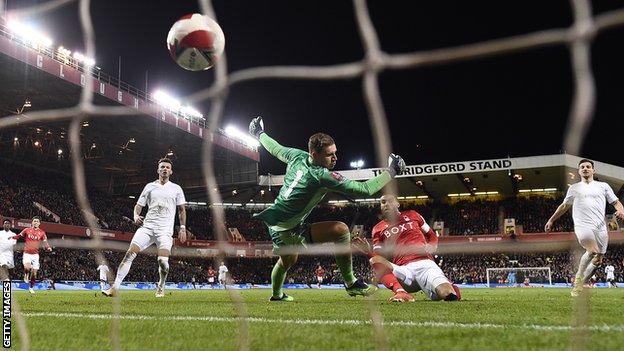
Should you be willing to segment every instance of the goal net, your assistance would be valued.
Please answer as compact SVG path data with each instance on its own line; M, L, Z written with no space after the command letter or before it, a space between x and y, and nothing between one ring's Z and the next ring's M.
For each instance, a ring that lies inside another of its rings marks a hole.
M507 286L511 287L520 285L525 286L535 286L552 285L551 267L507 267L503 268L486 268L486 277L488 287L502 287Z

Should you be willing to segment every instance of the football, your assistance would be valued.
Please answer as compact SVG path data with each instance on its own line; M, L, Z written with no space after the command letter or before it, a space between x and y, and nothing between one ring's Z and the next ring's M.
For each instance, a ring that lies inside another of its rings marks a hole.
M207 70L212 67L223 53L225 44L225 39L223 31L217 22L203 14L187 14L174 23L169 31L167 38L167 44L170 55L177 64L186 70L195 71Z

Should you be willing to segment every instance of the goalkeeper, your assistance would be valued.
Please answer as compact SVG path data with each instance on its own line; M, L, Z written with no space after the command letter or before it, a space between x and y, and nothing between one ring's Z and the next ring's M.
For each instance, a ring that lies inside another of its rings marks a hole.
M311 243L319 244L331 242L348 249L350 244L350 233L347 225L339 221L331 221L308 224L304 222L312 210L323 198L327 192L334 191L353 196L371 196L379 191L397 175L403 174L406 165L401 157L393 154L389 155L389 164L387 170L363 183L347 179L337 172L332 172L337 160L337 148L331 136L323 133L316 133L309 138L308 152L302 150L282 146L264 132L262 117L256 117L250 122L249 131L252 136L256 137L267 151L287 165L284 181L278 196L272 206L253 216L264 222L268 226L272 241L274 252L280 256L271 273L272 291L271 301L293 301L292 297L283 293L282 288L288 269L297 261L298 255L296 248ZM352 296L360 295L367 296L373 293L376 287L354 277L351 252L334 256L344 281L347 293ZM289 248L288 252L281 253L285 247Z

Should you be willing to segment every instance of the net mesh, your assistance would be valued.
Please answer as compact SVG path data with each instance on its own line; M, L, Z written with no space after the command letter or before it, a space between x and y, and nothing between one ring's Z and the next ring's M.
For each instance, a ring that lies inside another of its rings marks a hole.
M391 54L381 51L380 42L370 17L365 0L353 0L359 34L366 54L361 61L344 64L321 66L280 66L258 67L228 73L225 54L215 69L216 77L212 86L186 97L191 103L211 99L207 133L215 133L220 123L229 88L234 85L262 79L338 80L362 77L362 89L373 135L377 164L382 166L391 149L391 137L379 89L378 74L385 70L402 70L506 54L554 45L567 45L570 50L575 87L565 134L564 149L573 154L578 154L593 116L596 97L594 80L591 67L591 43L598 33L609 28L624 24L624 10L617 10L593 16L590 2L586 0L570 0L575 20L570 27L551 29L500 39L448 48L400 54ZM100 118L135 115L137 110L126 107L106 107L93 105L92 76L87 75L78 106L68 108L31 112L27 121L20 115L11 115L0 120L0 128L14 127L19 124L65 120L70 120L70 143L72 150L79 150L81 122L86 118ZM85 215L85 219L92 233L91 241L79 244L96 253L97 262L106 261L100 249L115 246L101 239L100 229L94 219L87 195L83 161L78 152L73 152L72 157L75 196ZM86 56L95 58L96 50L90 12L91 0L79 0L80 25L82 29ZM238 350L250 349L248 315L244 302L238 294L229 292L238 317ZM378 349L388 351L389 345L381 314L375 304L369 301L368 305ZM224 225L224 214L222 207L211 207L218 240L219 258L236 250L228 244L224 232L217 229ZM217 184L212 166L212 138L207 137L203 145L203 166L206 189L213 189ZM18 10L18 16L34 16L76 2L71 0L57 0ZM110 336L113 349L122 350L119 334L120 301L117 297L113 302L114 316ZM588 318L588 301L586 297L577 300L572 318L576 327L586 326ZM13 300L22 349L27 351L30 346L27 330L17 302ZM572 334L571 349L582 350L587 344L587 328L574 328ZM203 13L218 20L209 0L199 0L199 5ZM533 246L507 246L496 247L496 251L541 250ZM307 251L299 253L307 255L327 255L326 248L311 246ZM441 253L462 252L466 249L449 245L440 248ZM207 196L212 203L221 203L220 193L208 191ZM57 247L67 246L76 248L78 243L54 242ZM196 251L181 251L180 255L195 255ZM552 249L570 249L566 244ZM4 2L0 2L0 13L4 13ZM395 192L394 184L386 191Z

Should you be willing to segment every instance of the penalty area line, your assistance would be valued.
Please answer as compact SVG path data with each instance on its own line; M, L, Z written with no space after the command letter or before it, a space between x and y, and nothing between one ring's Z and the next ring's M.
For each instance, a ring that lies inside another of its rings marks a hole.
M598 332L624 332L624 325L594 325L581 327L577 327L562 325L514 324L471 323L424 321L384 321L383 326L402 327L425 327L448 328L513 330L519 329L541 331L563 331L584 330ZM283 324L314 325L347 325L360 326L371 325L372 321L362 320L342 320L300 319L272 319L256 317L248 317L244 319L250 323ZM234 323L239 321L239 318L233 317L199 316L161 316L139 315L120 315L118 319L125 320L147 320L180 321L225 322ZM103 314L65 313L41 312L27 312L22 314L25 317L38 317L69 318L101 320L111 320L115 318L112 314Z

